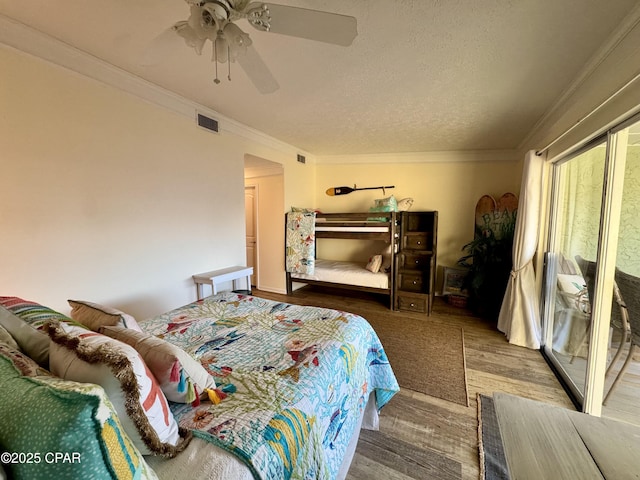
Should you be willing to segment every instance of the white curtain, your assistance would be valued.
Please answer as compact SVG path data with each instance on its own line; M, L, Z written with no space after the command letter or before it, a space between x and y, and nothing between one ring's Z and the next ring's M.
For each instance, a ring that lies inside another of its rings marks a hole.
M510 343L534 349L539 349L541 340L541 327L538 292L536 292L536 280L533 265L533 259L537 245L540 208L542 189L542 179L545 156L539 156L532 150L527 153L525 158L513 245L513 265L498 320L498 329L505 334Z

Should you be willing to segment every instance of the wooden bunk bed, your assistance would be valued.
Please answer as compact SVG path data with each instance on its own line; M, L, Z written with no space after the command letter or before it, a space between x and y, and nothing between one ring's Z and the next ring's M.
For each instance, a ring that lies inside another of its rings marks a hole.
M313 273L304 273L286 272L287 294L292 294L294 282L329 287L384 294L389 296L390 310L394 305L394 287L395 277L394 273L395 257L397 249L397 229L396 212L363 212L361 213L316 213L315 224L315 241L326 238L335 239L364 240L372 240L383 241L392 246L390 254L390 268L388 272L381 272L373 273L366 269L363 263L336 261L329 261L321 259L316 259Z

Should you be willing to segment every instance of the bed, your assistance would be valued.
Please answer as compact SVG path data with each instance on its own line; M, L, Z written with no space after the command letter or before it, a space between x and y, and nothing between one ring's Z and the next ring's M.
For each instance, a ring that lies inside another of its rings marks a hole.
M189 444L177 454L143 457L151 472L142 478L182 479L187 471L190 478L277 479L300 478L308 479L345 478L362 428L377 429L379 411L400 389L375 331L362 317L342 311L282 303L242 294L223 292L138 323L141 335L160 340L180 349L198 362L215 379L215 389L197 392L197 399L190 403L168 402L171 414L180 428L181 435L192 437ZM78 328L78 324L56 312L43 314L41 306L31 307L39 312L34 327L44 327L54 343L62 343L58 337ZM132 330L132 327L103 327L97 328L104 333L110 329ZM13 309L26 322L35 318ZM103 336L91 332L91 338Z
M333 213L321 213L305 211L293 211L286 214L286 257L287 293L292 294L294 282L337 288L357 290L388 295L390 299L390 308L393 308L394 257L396 252L397 230L396 212ZM369 263L364 262L342 261L316 258L316 241L323 238L368 241L374 240L386 243L385 254L375 262L370 259Z
M194 303L141 323L143 329L180 347L202 363L215 378L217 385L234 385L237 390L215 407L216 414L203 419L202 411L211 405L194 408L185 404L172 405L172 410L180 425L193 431L195 435L238 455L259 478L336 478L351 439L360 422L371 391L375 391L376 410L385 405L398 388L394 376L375 333L363 318L345 312L286 304L241 294L225 293Z

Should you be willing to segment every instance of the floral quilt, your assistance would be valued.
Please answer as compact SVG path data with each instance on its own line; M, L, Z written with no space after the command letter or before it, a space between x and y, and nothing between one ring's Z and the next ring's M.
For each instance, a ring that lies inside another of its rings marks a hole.
M185 306L141 323L144 330L182 348L198 360L216 379L217 389L207 392L211 401L203 401L200 405L172 404L171 408L180 426L190 429L196 435L234 453L246 463L257 479L335 479L347 447L370 393L374 391L378 410L400 389L380 341L371 326L360 316L336 310L280 303L256 297L225 292Z
M305 212L294 211L286 213L286 233L285 244L286 248L285 259L285 267L287 272L309 274L313 274L315 266L315 224L316 214L312 212Z

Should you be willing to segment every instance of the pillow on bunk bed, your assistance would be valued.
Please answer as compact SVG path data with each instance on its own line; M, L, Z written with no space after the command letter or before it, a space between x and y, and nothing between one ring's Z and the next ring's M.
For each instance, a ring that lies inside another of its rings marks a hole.
M117 412L125 430L135 445L143 455L152 453L171 458L184 449L191 438L190 433L181 439L178 425L168 405L167 400L154 377L137 351L131 346L102 334L77 326L53 322L44 327L51 340L49 361L51 373L64 379L84 383L94 383L103 387Z
M72 308L71 317L91 330L96 331L102 326L121 326L142 332L134 317L119 310L109 307L103 306L99 304L86 301L74 300L69 299L68 302Z
M365 268L373 273L377 273L380 269L382 262L382 255L373 255L369 260Z

